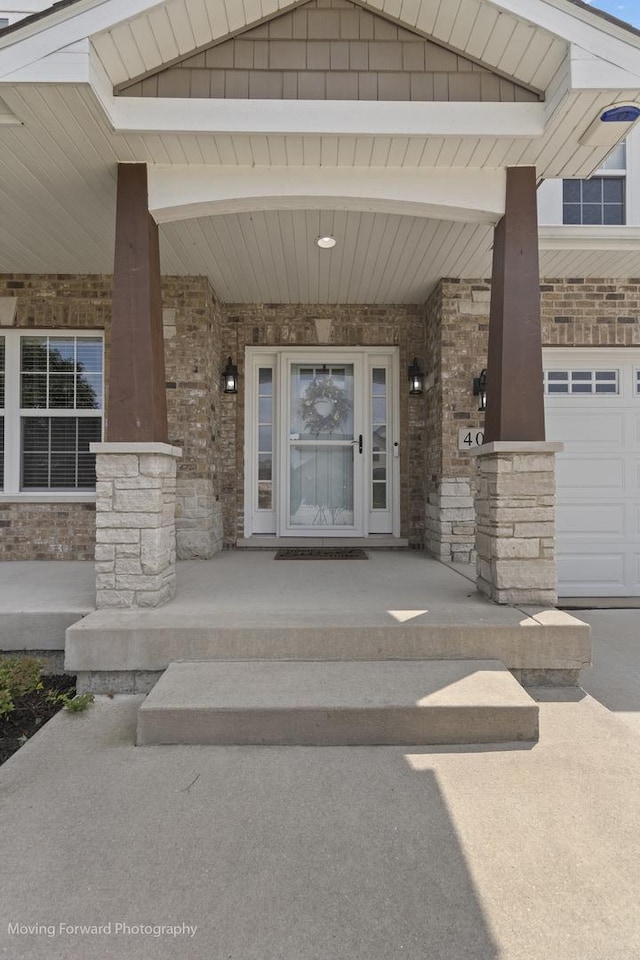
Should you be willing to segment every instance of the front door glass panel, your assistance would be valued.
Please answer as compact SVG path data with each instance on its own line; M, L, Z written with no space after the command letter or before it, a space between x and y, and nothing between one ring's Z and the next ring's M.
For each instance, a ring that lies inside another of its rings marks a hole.
M353 364L316 365L292 363L290 368L289 451L289 524L290 528L354 527L354 460L355 452L354 419L355 381Z

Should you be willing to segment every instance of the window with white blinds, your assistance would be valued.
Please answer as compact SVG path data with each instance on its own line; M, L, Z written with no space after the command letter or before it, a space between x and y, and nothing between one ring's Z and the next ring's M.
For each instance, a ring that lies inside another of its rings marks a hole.
M89 491L95 488L95 455L90 452L90 443L101 440L103 415L103 340L100 334L6 331L0 341L0 416L2 420L2 487L4 493L69 491Z

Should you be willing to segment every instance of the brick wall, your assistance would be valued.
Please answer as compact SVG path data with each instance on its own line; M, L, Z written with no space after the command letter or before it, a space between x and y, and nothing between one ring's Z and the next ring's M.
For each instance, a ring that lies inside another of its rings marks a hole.
M545 279L541 284L542 337L545 346L625 346L640 345L640 278L612 280L570 278L566 279Z
M475 431L483 426L483 414L477 411L477 400L472 393L472 380L487 363L490 281L443 279L430 298L427 325L429 342L442 352L442 390L431 402L435 411L441 406L441 450L428 455L428 463L441 464L440 476L428 469L427 547L433 553L446 559L472 560L474 537L473 505L476 471L475 460L458 450L458 432L461 426ZM568 278L554 278L541 281L542 340L544 346L640 346L640 278L615 280Z
M442 280L425 306L358 306L247 304L223 306L217 302L205 278L163 278L163 298L170 442L183 448L184 456L179 464L176 526L182 556L206 556L243 534L243 483L244 405L242 388L236 397L222 394L219 375L228 354L237 362L242 379L245 346L317 345L316 318L331 319L330 345L400 347L401 487L402 534L417 546L425 543L435 554L469 560L473 546L474 461L458 450L458 429L483 426L471 382L486 363L490 286L487 281ZM550 278L541 284L543 342L549 346L640 345L640 279L613 281ZM106 276L10 276L0 277L0 297L16 298L14 328L104 330L108 357L111 278ZM94 505L90 503L0 503L0 557L7 559L87 559L93 556ZM404 374L414 355L424 364L427 388L423 397L409 399Z
M15 297L17 301L13 327L24 329L40 328L53 329L104 330L107 339L111 308L111 278L104 276L0 275L0 297ZM10 560L93 559L95 535L95 507L93 503L0 503L1 531L0 558Z
M218 429L221 403L220 371L223 365L221 345L223 314L206 278L164 278L163 283L163 315L169 432L170 443L183 449L183 457L178 462L176 501L176 532L178 558L209 558L222 548L223 533L218 471L220 457Z
M165 277L163 281L163 309L170 442L183 447L184 455L178 466L177 527L185 556L208 555L222 545L221 513L217 483L217 425L219 413L220 331L223 316L206 279ZM111 276L0 275L0 297L16 297L17 304L12 326L19 329L103 330L108 368L111 309ZM95 505L80 503L23 503L0 504L1 539L0 554L1 559L92 559L94 547Z
M428 451L426 529L425 544L431 553L446 559L468 562L472 559L474 546L473 468L469 456L458 451L458 434L461 426L475 431L482 426L482 415L477 412L478 403L471 390L472 380L486 364L490 286L482 281L461 282L443 279L430 298L428 327L430 344L440 359L434 370L435 382L429 394L431 447Z

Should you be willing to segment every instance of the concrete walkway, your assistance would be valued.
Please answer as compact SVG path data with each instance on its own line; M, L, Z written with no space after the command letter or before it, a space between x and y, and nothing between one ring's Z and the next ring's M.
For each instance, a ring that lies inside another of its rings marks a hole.
M640 611L634 609L576 611L575 615L592 626L594 668L582 672L582 686L588 693L599 701L620 719L631 725L640 735Z
M138 697L100 698L86 714L59 715L0 770L0 842L3 853L0 883L0 955L15 960L165 960L397 960L633 960L640 955L640 756L638 674L640 658L631 611L585 613L596 634L597 664L585 684L603 703L575 689L545 693L541 708L541 740L537 746L397 748L132 747ZM39 932L20 933L8 924L40 925ZM103 933L79 932L73 925L103 925ZM192 937L182 924L198 927Z

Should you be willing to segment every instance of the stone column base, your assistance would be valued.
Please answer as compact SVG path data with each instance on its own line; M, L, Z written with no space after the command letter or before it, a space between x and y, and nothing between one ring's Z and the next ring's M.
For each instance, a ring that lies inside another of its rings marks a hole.
M221 503L214 497L212 480L203 479L179 478L177 484L176 521L176 539L178 559L209 559L222 550L223 544L223 523Z
M162 443L125 443L108 442L91 444L91 449L96 455L96 603L98 608L156 607L166 603L175 593L176 534L175 529L176 485L176 463L181 454L181 449Z
M425 543L428 552L439 559L453 562L470 563L475 557L475 524L474 503L469 480L457 478L441 478L436 492L430 494L426 508Z
M475 505L476 513L477 584L479 591L498 603L513 604L555 605L557 601L557 580L554 543L555 495L555 453L564 448L561 443L496 441L478 448L478 488Z

